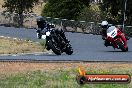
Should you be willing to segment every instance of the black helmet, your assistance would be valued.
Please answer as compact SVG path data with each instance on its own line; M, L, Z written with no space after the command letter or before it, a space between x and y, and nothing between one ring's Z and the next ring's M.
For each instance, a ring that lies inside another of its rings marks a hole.
M41 16L39 16L35 19L38 21L45 21L45 19Z

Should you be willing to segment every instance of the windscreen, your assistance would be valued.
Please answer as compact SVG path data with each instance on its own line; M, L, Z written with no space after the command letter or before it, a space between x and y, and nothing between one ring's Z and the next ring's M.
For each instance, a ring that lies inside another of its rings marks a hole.
M113 31L116 27L114 26L112 26L107 29L107 33L109 33Z

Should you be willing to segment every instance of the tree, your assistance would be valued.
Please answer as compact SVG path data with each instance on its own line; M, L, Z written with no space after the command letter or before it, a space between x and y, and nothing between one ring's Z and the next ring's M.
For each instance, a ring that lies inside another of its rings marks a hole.
M125 0L103 0L103 4L102 2L101 7L102 11L105 11L107 14L107 18L110 18L108 19L116 23L122 24L123 20L123 16L124 10ZM126 14L127 18L130 18L128 19L127 19L126 24L128 25L132 25L132 4L131 0L127 0L127 9Z
M99 5L97 4L90 4L90 6L83 9L81 13L80 14L80 15L78 19L80 20L84 20L90 22L101 22L101 20L105 18L105 14L99 9Z
M126 13L126 24L131 25L132 25L132 4L131 0L127 0L127 4Z
M23 26L23 22L24 18L23 17L23 13L26 13L32 11L32 9L35 3L36 3L40 0L4 0L4 3L3 7L7 9L5 10L11 13L15 13L18 14L19 18L18 22L20 26Z
M43 10L42 13L43 16L58 17L59 18L74 19L78 19L76 18L80 15L79 14L84 7L87 6L88 6L90 0L85 0L83 1L87 1L84 5L84 2L81 2L84 0L48 0L48 1Z

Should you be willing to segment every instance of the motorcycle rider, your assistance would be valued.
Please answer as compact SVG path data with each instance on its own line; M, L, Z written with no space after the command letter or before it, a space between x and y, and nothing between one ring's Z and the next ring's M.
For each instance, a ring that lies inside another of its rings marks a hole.
M101 30L102 34L101 32L102 36L102 39L105 40L104 44L106 47L111 45L109 41L107 41L107 29L111 26L109 26L107 21L102 21L101 25L102 31Z
M38 35L38 39L41 39L41 35L42 37L41 33L44 28L46 28L46 23L45 19L41 16L38 16L36 19L38 28L37 31Z
M102 39L105 40L104 44L107 48L107 46L111 46L110 42L108 41L107 40L107 30L110 26L107 21L102 21L101 25L102 29ZM117 28L121 31L122 33L122 29L121 28ZM125 36L128 41L129 39L129 37ZM123 32L123 34L124 34L124 33Z
M38 29L37 32L39 36L40 34L40 37L37 38L41 39L41 35L41 31L45 32L48 30L46 29L55 28L54 24L50 24L47 22L46 21L42 16L38 16L36 20L37 20ZM56 29L55 30L56 34L60 34L62 38L63 38L66 43L68 43L69 42L65 35L63 30L61 28L60 30ZM44 30L45 31L43 31L43 30Z

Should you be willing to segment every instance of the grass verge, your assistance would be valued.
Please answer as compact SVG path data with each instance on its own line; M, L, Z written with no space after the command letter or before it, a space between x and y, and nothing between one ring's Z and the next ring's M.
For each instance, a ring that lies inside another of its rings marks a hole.
M130 63L24 63L20 62L15 63L9 62L1 62L0 65L0 88L48 88L46 87L53 88L130 88L132 87L132 83L128 84L86 84L82 86L76 83L76 76L78 72L78 66L82 66L86 69L88 74L96 74L94 73L101 74L128 74L132 75L132 64Z
M8 38L0 37L0 54L12 54L25 53L40 52L44 51L43 46L38 43L33 42L28 40L23 40Z

